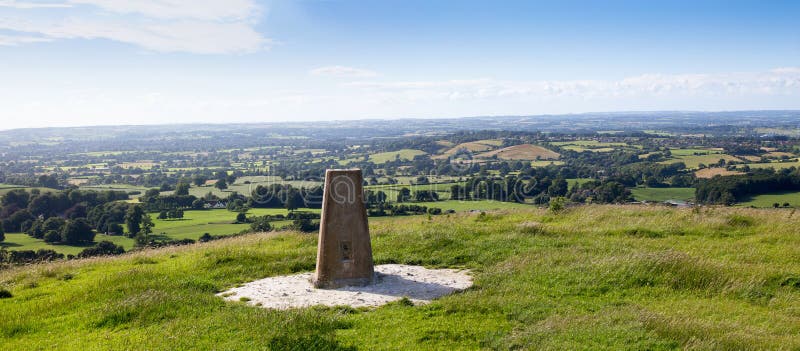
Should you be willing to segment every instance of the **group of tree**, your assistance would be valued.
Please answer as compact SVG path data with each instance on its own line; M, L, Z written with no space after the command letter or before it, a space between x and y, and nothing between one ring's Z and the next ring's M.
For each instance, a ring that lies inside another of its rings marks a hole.
M709 179L700 180L696 186L695 195L696 202L707 204L719 204L730 205L742 201L751 196L761 194L785 191L800 191L800 170L792 167L777 171L770 169L756 169L747 174L742 175L720 176Z

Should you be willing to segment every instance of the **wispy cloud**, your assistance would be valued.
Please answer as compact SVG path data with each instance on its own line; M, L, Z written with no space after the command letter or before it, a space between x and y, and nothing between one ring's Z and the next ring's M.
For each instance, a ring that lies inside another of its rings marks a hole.
M260 9L252 0L197 0L193 1L179 0L161 0L157 1L149 0L67 0L67 3L94 6L113 13L138 14L153 18L174 19L178 18L183 19L216 20L246 20L259 13Z
M6 1L3 3L22 12L0 18L0 29L12 31L3 41L15 45L24 43L71 39L106 39L136 45L149 50L164 52L184 52L210 54L243 53L256 51L268 47L272 41L256 31L254 26L261 9L251 0L209 1L165 0L67 0L60 3L36 4ZM74 7L66 16L24 17L26 11L43 10L42 7L49 7L48 11L58 11L52 7Z
M536 98L541 99L576 98L584 99L605 98L626 98L648 96L691 96L695 97L712 96L773 95L796 95L800 98L800 67L785 67L764 72L709 74L647 74L629 77L618 80L561 80L519 81L497 80L488 78L438 81L362 81L346 83L345 87L356 88L394 98L419 99L429 100L442 99Z
M344 77L353 78L360 78L375 77L379 75L377 72L365 69L343 66L326 66L313 69L308 73L318 76Z
M29 36L22 36L18 35L12 36L4 35L0 35L0 46L14 46L22 44L52 41L52 39L39 37Z
M67 8L72 6L70 4L62 3L45 3L25 1L5 0L0 0L0 8L4 7L7 8L25 9L46 8Z

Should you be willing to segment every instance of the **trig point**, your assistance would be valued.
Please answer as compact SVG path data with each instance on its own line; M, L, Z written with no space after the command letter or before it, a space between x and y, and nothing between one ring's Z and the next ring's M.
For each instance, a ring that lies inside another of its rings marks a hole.
M361 286L368 285L374 282L375 277L366 210L363 198L362 179L362 173L361 169L337 170L328 169L326 173L319 235L316 271L312 278L313 285L317 288L336 288L346 286Z

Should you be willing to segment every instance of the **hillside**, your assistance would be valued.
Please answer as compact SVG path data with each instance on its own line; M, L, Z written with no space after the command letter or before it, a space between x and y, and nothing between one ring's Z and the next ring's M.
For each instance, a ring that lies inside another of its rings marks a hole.
M482 158L491 158L495 156L500 159L507 160L555 160L560 158L560 154L551 150L539 146L528 144L521 144L479 154L475 157Z
M797 349L800 345L800 238L795 233L800 221L791 210L764 210L707 207L696 213L690 209L632 206L581 206L557 215L537 209L479 214L402 218L370 223L376 263L402 263L438 267L463 267L473 269L476 286L462 293L443 298L423 307L397 303L369 311L346 308L316 308L287 311L272 311L220 300L214 293L258 278L313 270L316 236L295 233L255 234L207 243L127 254L119 257L50 263L0 271L0 286L14 296L0 299L0 342L4 349L169 349L284 350L513 349Z

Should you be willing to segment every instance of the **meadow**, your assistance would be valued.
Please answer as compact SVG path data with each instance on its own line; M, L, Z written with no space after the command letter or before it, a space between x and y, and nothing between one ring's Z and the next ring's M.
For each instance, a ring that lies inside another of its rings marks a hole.
M213 294L254 279L314 270L316 235L295 233L262 233L199 244L138 252L116 257L86 259L13 268L0 272L0 287L11 296L0 299L0 343L7 349L70 349L93 350L121 349L332 350L375 350L534 349L549 350L800 349L800 237L795 235L800 219L787 210L707 207L699 211L652 206L580 206L558 213L533 208L476 214L404 218L370 223L375 262L471 269L476 286L419 307L402 301L374 309L314 308L277 311L250 306L243 302L225 302Z
M196 240L205 233L213 235L228 235L238 233L251 227L248 223L235 223L236 213L223 209L214 209L212 210L190 210L184 211L184 219L156 219L157 214L151 214L154 224L153 235L159 239L169 239L174 240L189 239ZM40 239L33 238L23 233L6 233L6 238L0 245L10 250L28 250L51 249L64 254L75 254L92 245L77 246L49 244ZM122 246L127 250L133 249L134 239L118 235L96 234L95 242L106 240ZM285 209L254 208L247 212L248 216L276 215L280 214L285 215L289 212ZM290 220L271 222L274 227L279 228L291 224ZM299 209L303 211L319 212L319 209Z
M636 188L631 188L631 192L634 199L638 201L659 202L663 202L669 200L692 201L694 200L695 188L650 188L638 187Z
M712 153L705 155L675 155L673 152L673 158L658 163L665 164L670 164L679 162L683 162L689 170L699 168L699 164L712 165L716 165L720 159L724 159L727 162L733 161L737 162L741 162L742 160L736 157L730 155L718 153Z
M792 207L796 207L800 206L800 192L781 192L783 193L762 194L753 196L737 204L740 206L750 206L762 208L766 208L773 207L775 203L781 205L787 203Z
M156 219L157 214L150 214L154 224L152 236L160 240L174 240L189 239L196 240L205 233L217 236L235 234L250 228L250 223L235 223L237 213L222 209L212 209L210 210L184 210L184 218L178 219ZM31 237L23 233L6 233L4 241L0 242L0 246L10 250L27 250L50 249L65 254L75 254L95 244L80 245L52 244ZM487 200L473 201L444 200L435 202L413 203L424 206L441 208L443 211L450 210L456 211L513 209L534 207L531 205ZM95 243L103 240L110 241L129 250L134 247L134 240L125 236L97 234L95 238ZM251 208L247 213L247 217L269 215L288 215L288 210L280 208ZM292 224L292 220L271 221L272 227L278 229ZM370 221L384 221L392 217L370 217ZM303 208L297 210L319 213L320 209L311 209ZM449 186L446 195L443 199L449 198ZM386 192L392 193L390 189Z

